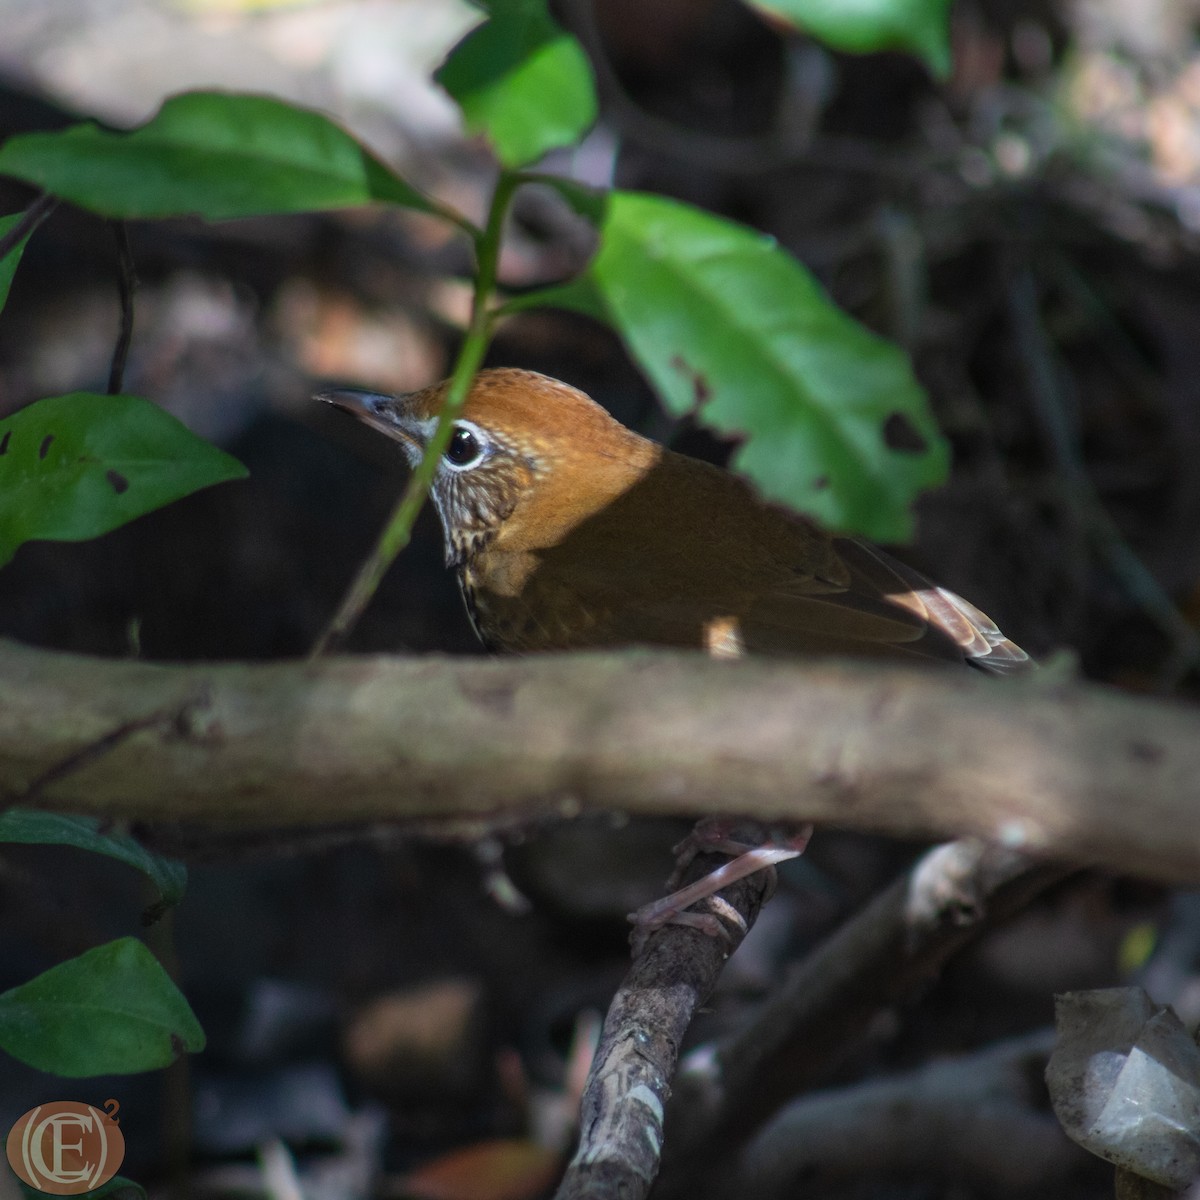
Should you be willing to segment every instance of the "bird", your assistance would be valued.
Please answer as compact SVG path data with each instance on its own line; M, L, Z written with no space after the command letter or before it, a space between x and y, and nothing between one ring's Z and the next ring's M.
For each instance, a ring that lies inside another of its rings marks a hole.
M649 645L701 649L716 657L844 655L962 664L997 675L1026 669L1032 660L977 607L862 539L828 532L809 519L764 499L739 475L671 450L627 428L584 392L554 378L514 367L478 371L436 470L430 493L443 525L446 565L455 571L472 625L486 649L507 654ZM449 380L400 396L338 389L318 396L396 441L414 468L436 430ZM678 905L668 904L640 918L646 925L679 918ZM735 853L720 823L700 840Z

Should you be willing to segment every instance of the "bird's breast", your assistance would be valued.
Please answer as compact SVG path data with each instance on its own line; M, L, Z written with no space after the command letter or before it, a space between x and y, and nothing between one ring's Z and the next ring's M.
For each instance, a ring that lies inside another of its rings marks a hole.
M612 615L605 606L556 577L538 574L536 555L483 554L466 563L459 572L460 585L468 614L481 641L491 650L507 653L519 653L576 648L605 642L603 630Z

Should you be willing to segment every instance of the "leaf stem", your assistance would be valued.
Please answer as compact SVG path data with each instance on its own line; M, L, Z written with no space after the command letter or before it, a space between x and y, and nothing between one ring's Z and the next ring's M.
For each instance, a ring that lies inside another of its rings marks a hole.
M0 238L0 260L5 257L40 225L53 211L59 203L59 199L48 193L43 193L36 198L24 212L16 225Z
M393 561L409 543L413 525L430 491L439 461L450 441L453 421L462 410L489 343L495 314L488 305L496 284L503 223L513 194L523 181L517 172L502 171L497 181L484 230L475 232L477 270L469 325L457 357L436 428L423 457L410 478L371 554L364 560L333 617L311 650L314 658L337 648L355 625Z
M431 196L422 194L424 198L430 206L430 214L455 226L478 244L484 233L470 220L451 205Z
M120 321L118 335L111 362L107 391L111 395L122 392L125 369L133 333L134 321L134 297L137 287L136 270L126 222L118 219L110 222L116 244L118 264L118 290L120 306Z

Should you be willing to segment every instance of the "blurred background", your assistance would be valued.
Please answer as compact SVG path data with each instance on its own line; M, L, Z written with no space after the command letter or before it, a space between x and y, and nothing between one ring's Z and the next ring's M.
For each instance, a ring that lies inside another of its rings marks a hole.
M600 123L577 150L553 154L544 167L588 182L667 193L769 232L813 270L841 306L909 351L955 453L950 484L921 500L918 542L897 552L976 602L1034 654L1073 651L1090 677L1137 690L1194 695L1200 653L1200 4L1191 0L959 0L952 9L953 75L940 84L903 54L848 57L775 27L736 0L563 0L554 11L592 56L602 100ZM471 848L399 842L383 830L349 844L187 842L193 885L170 928L145 934L171 960L211 1039L207 1054L162 1076L64 1086L6 1060L0 1066L0 1118L48 1098L122 1098L129 1175L165 1187L188 1168L196 1194L263 1193L263 1148L284 1135L314 1196L402 1195L405 1173L439 1153L508 1135L546 1146L551 1171L570 1115L569 1061L580 1014L603 1008L627 960L623 914L659 888L676 827L592 822ZM362 211L210 225L181 219L130 227L139 287L125 390L150 397L245 461L251 479L195 495L90 544L27 544L0 576L0 634L45 647L169 660L298 656L307 651L375 536L405 477L397 449L310 398L329 383L404 392L446 375L469 302L467 243L414 213ZM456 0L0 0L0 137L94 117L121 128L146 120L167 94L201 86L266 92L332 113L410 180L479 218L495 173L486 149L462 137L455 108L428 76L479 13ZM1200 1017L1195 903L1157 888L1092 875L1070 883L956 963L930 993L855 1053L855 1072L897 1068L1049 1022L1053 991L1146 978L1189 1019ZM31 240L0 321L0 417L43 395L105 387L119 318L116 238L106 223L62 206ZM5 846L0 857L0 991L102 939L135 930L143 897L120 867L63 851ZM766 992L785 962L856 908L911 856L913 848L831 833L820 836L731 967L706 1023L715 1028ZM585 389L631 425L680 449L720 461L729 448L662 413L615 338L582 318L547 310L502 325L488 361L546 371ZM353 650L478 654L429 513L349 642ZM587 260L589 235L548 193L521 193L500 268L513 288L562 278ZM924 1198L989 1196L980 1180L950 1180L829 1182L827 1196ZM1066 1149L1037 1196L1104 1195L1104 1175ZM0 212L18 211L31 193L0 179Z

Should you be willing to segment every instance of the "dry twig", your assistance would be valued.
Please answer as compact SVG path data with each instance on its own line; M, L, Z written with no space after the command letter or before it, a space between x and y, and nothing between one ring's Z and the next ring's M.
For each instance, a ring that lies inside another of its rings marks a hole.
M950 957L1063 875L1063 870L969 839L936 847L800 963L747 1025L686 1063L675 1083L661 1197L693 1195L697 1181L734 1168L734 1149L788 1101L826 1076L858 1042L880 1010L900 1002L935 975Z
M647 1194L658 1170L663 1143L663 1118L683 1038L697 1009L710 994L733 947L722 940L679 925L668 925L649 934L634 959L631 970L611 1003L582 1100L580 1144L556 1195L556 1200L605 1200L634 1200ZM761 873L741 880L720 893L720 903L736 910L747 931L762 905L766 876ZM698 859L687 877L702 875L707 867Z

